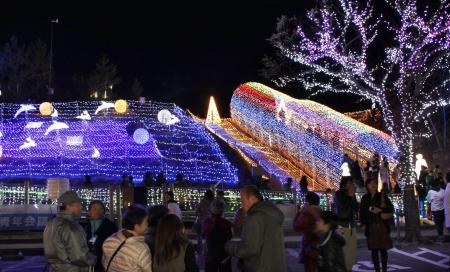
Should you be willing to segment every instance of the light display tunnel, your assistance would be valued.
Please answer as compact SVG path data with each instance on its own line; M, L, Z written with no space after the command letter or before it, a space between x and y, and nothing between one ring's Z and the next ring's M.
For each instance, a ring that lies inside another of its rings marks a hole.
M392 164L396 163L396 158L398 151L393 139L387 134L348 117L328 107L309 100L298 100L259 83L247 83L241 85L236 89L232 98L230 107L232 122L242 130L260 142L265 143L291 161L325 188L337 186L341 177L341 166L344 151L356 159L368 161L376 153L388 159Z
M96 176L106 179L119 179L125 173L133 176L135 181L140 181L145 173L149 171L155 175L162 171L168 180L174 180L178 172L194 182L211 183L222 182L228 184L237 184L237 172L224 155L211 135L191 118L187 113L176 105L167 103L129 101L119 100L115 102L94 102L44 103L37 105L0 104L0 171L2 179L64 177L72 179L82 178L86 175Z

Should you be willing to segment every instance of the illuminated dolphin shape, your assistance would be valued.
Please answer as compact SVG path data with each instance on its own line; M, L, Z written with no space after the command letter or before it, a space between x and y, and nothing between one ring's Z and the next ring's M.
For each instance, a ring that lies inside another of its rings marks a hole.
M113 103L101 101L101 105L96 109L95 114L96 114L101 111L109 108L114 108L115 106L115 104Z
M27 129L33 129L40 128L43 124L43 122L28 122L25 127Z
M94 158L99 158L100 157L100 153L98 149L96 147L92 148L94 149L94 152L91 157Z
M80 115L76 117L77 119L86 120L91 120L91 116L89 114L87 110L84 110Z
M45 133L44 135L48 135L51 131L56 130L64 129L68 129L69 127L66 123L55 121L53 121L53 124L49 127L48 128Z
M35 141L30 138L32 137L28 137L24 143L25 144L22 144L19 148L19 150L26 149L33 147L36 147L37 145Z
M165 124L168 125L172 125L177 123L180 122L180 119L174 115L172 113L170 120Z
M58 110L57 112L56 107L51 115L51 117L58 117Z
M23 112L27 112L33 110L38 110L32 105L27 105L21 104L20 107L14 116L15 119L19 114L21 114Z

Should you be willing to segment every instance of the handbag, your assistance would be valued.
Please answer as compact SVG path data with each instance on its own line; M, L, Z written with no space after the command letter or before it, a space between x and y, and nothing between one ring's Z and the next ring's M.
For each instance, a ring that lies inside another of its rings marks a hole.
M393 226L395 225L395 221L393 215L393 213L383 213L387 218L380 218L383 220L386 222L387 222L388 225ZM385 198L385 193L383 190L381 193L381 204L380 206L382 209L386 207ZM381 217L381 215L379 216Z

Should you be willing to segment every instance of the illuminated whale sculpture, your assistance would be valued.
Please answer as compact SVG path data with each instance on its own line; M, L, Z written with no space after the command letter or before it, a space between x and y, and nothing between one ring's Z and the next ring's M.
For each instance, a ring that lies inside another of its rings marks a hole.
M398 150L392 138L387 134L348 117L324 105L308 100L298 100L259 83L247 83L239 86L235 91L232 98L230 108L232 121L244 131L260 142L269 143L271 147L290 160L311 177L334 188L338 184L341 176L342 155L347 153L361 161L368 161L376 153L388 159L392 164L396 164Z

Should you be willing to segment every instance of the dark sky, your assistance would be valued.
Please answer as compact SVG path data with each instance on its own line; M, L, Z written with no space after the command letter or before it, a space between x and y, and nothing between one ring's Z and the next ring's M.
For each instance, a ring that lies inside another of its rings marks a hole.
M78 2L74 5L69 3L54 7L12 7L4 11L0 17L0 44L4 44L11 35L16 35L24 43L40 37L48 43L51 18L58 18L61 22L55 27L54 53L57 93L70 88L72 74L89 74L93 69L98 58L105 54L118 66L121 84L115 88L122 95L129 90L134 78L139 78L144 88L144 95L153 100L171 101L200 115L205 114L209 96L215 95L222 113L228 114L228 106L233 90L241 83L249 81L265 81L258 76L262 55L272 53L273 49L266 40L274 32L277 18L284 14L289 15L300 15L312 4L310 0L299 0L290 2L240 1L246 4L228 2L203 5L190 3L181 5L175 2L165 2L164 6L156 6L152 1L148 6L132 4L132 1L124 1L112 7L110 1L96 7Z

